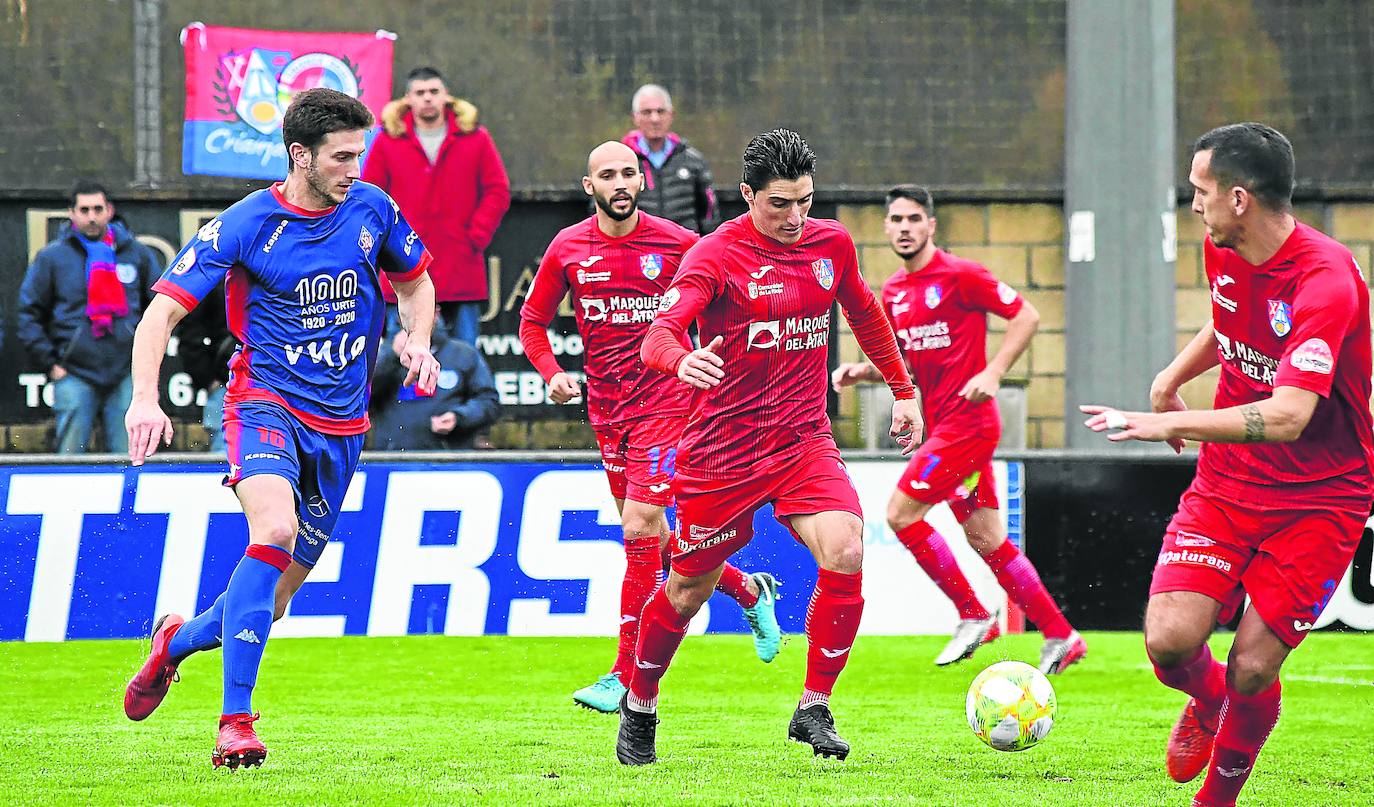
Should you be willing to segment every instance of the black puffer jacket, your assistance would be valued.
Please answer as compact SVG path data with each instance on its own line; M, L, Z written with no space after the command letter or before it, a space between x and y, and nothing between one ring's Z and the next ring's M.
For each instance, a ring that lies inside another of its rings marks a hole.
M641 136L640 130L631 130L621 141L639 155L641 168L645 175L645 188L639 196L639 207L650 214L666 218L700 234L711 233L720 223L720 212L712 186L713 178L704 155L675 133L670 133L666 138L672 145L672 150L662 168L655 169L639 144Z

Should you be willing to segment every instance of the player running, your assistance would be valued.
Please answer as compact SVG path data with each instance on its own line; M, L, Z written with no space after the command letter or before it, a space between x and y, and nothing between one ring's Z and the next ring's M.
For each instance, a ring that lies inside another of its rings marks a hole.
M946 541L925 519L931 508L946 500L970 542L1014 602L1028 614L1045 637L1038 666L1046 675L1060 672L1086 655L1086 644L1062 614L1027 557L1005 538L991 463L1002 429L995 398L1003 374L1026 349L1040 322L1037 310L1010 286L997 280L984 266L937 249L933 240L937 224L932 196L921 186L901 185L888 192L885 231L904 268L885 283L881 298L921 397L929 436L910 461L888 504L887 523L930 578L955 605L960 619L952 638L934 662L941 667L968 658L981 645L998 637L998 614L989 612L981 603L954 558ZM870 363L841 364L831 375L834 389L883 378ZM992 361L986 359L987 313L1008 319L1007 331Z
M363 103L339 91L315 88L298 94L285 113L282 133L290 161L286 180L251 194L200 229L153 288L158 292L137 330L133 352L133 400L126 416L131 461L136 467L172 438L172 424L158 404L159 368L173 327L216 285L225 282L227 321L241 345L233 357L224 414L230 474L223 480L239 498L248 521L249 543L224 592L208 610L188 622L176 614L162 615L154 626L150 656L125 690L125 712L133 721L147 718L163 700L181 662L192 653L223 645L223 706L213 766L260 765L268 752L255 732L251 697L269 630L318 559L334 527L368 429L368 388L381 337L384 308L379 287L380 272L386 272L398 295L401 319L410 336L399 358L423 395L433 393L440 366L428 350L435 306L433 288L426 272L431 257L388 196L375 186L358 181L365 132L374 120Z
M728 558L752 539L754 511L771 502L776 516L816 557L819 577L807 613L808 656L805 688L788 730L789 738L812 745L814 753L844 759L850 747L836 732L827 700L853 646L861 614L862 518L858 499L833 439L826 410L827 356L833 304L839 300L861 346L876 360L895 395L891 433L910 449L922 430L919 409L889 325L859 272L854 242L838 222L807 218L813 199L814 153L797 133L780 128L754 137L744 152L741 192L750 210L702 239L686 256L640 349L645 364L701 390L679 446L677 469L678 532L668 581L644 605L630 686L622 704L616 757L626 765L654 763L658 685L697 610L707 600ZM686 329L696 321L705 347L691 351Z
M1280 713L1280 669L1288 654L1307 636L1352 560L1374 496L1374 427L1370 414L1371 360L1369 294L1360 270L1347 248L1291 216L1294 164L1291 144L1281 133L1259 123L1242 123L1215 128L1196 141L1189 180L1194 188L1192 208L1206 226L1205 267L1211 287L1212 319L1151 384L1152 413L1124 412L1101 406L1084 406L1088 427L1114 440L1166 441L1178 452L1186 439L1201 441L1196 475L1166 531L1154 574L1145 621L1145 642L1159 680L1191 696L1167 742L1167 772L1183 783L1208 770L1193 805L1233 805ZM1177 392L1181 385L1220 363L1221 369L1213 410L1187 411ZM1206 641L1217 623L1231 619L1249 597L1225 665L1214 660Z
M603 463L622 522L627 564L622 589L619 651L612 671L572 695L575 702L607 714L617 711L630 676L641 611L664 570L671 532L664 509L673 503L672 485L678 448L691 400L692 389L644 367L638 350L663 294L675 275L684 253L699 236L672 222L637 210L637 197L644 184L636 153L619 142L606 142L591 151L583 187L597 205L593 216L560 232L547 249L521 313L520 337L527 357L550 385L550 398L561 405L581 395L580 384L557 364L546 329L570 289L578 327L585 341L588 415L602 453ZM754 635L757 656L770 663L779 652L781 635L774 611L777 583L767 572L747 575L727 563L716 587L740 603Z

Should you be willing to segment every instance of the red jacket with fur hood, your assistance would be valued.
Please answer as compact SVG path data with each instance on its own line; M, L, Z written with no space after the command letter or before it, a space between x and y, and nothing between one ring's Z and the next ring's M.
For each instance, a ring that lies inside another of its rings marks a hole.
M488 298L484 253L510 204L509 180L501 158L488 131L477 123L477 107L455 98L446 114L448 129L435 163L431 164L415 132L413 116L404 98L387 103L382 115L383 125L366 158L362 179L382 187L393 198L435 259L428 272L435 284L437 301L479 301ZM394 303L396 296L385 278L382 282L384 297Z

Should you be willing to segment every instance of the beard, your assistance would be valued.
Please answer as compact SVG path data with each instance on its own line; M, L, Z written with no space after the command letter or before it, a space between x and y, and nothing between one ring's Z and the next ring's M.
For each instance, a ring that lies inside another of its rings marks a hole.
M604 197L600 194L594 194L594 199L598 208L613 220L617 222L624 221L631 217L637 211L637 199L633 196L629 196L630 205L623 213L617 212L613 206L614 200Z
M916 256L925 248L929 241L929 237L911 248L904 250L894 245L893 248L895 253L903 260L908 260Z
M327 205L337 205L343 201L342 196L336 196L329 182L323 179L318 170L317 164L313 159L311 165L306 169L305 178L307 186L319 201Z

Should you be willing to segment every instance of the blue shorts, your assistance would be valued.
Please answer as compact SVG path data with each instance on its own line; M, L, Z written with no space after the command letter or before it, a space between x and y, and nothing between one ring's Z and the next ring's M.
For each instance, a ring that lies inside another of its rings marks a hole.
M230 487L251 476L269 474L285 478L294 489L299 526L292 559L308 568L314 568L337 522L346 492L357 465L365 438L364 434L345 436L324 434L308 428L284 409L269 403L250 401L225 406L223 423L230 470L223 483Z

